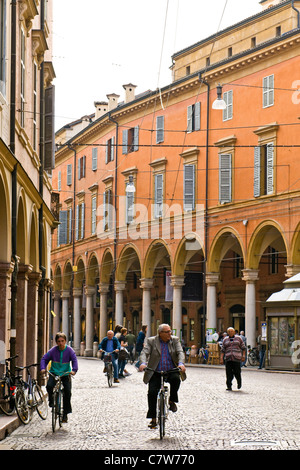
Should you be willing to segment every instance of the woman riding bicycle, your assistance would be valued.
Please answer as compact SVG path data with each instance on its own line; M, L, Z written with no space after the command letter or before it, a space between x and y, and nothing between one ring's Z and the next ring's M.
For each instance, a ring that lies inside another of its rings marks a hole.
M51 360L51 366L49 372L55 376L62 376L62 381L64 388L64 394L63 405L64 413L62 422L67 422L67 415L72 412L71 403L71 380L70 375L75 375L78 370L78 363L76 355L73 349L66 345L67 338L65 334L61 332L56 334L55 339L57 345L49 350L43 357L40 364L41 373L45 373L48 364ZM53 389L55 385L55 378L50 374L46 388L48 393L49 401L49 406L53 407ZM70 363L72 363L72 369L70 364Z

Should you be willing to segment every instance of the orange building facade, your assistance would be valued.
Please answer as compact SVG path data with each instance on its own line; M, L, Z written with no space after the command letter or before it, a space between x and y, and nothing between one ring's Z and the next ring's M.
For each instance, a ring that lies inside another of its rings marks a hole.
M97 102L95 116L67 141L63 141L63 130L57 133L56 142L61 145L56 153L53 187L60 195L60 226L52 241L53 309L53 332L62 328L72 340L75 350L79 351L81 342L85 341L85 355L93 355L93 340L101 340L108 329L123 323L136 334L144 323L148 325L148 334L155 334L157 325L162 322L170 323L175 334L182 338L187 346L204 343L207 330L224 331L229 325L246 332L248 344L255 345L261 322L265 320L264 303L271 293L280 289L283 281L300 270L299 208L300 202L298 129L300 113L300 57L299 1L271 2L261 1L262 11L243 21L174 55L172 68L173 82L162 89L137 95L133 84L124 85L125 99L120 103L116 94L107 95L107 102ZM299 338L297 318L293 317L287 336L287 344L281 350L289 350L291 338ZM212 109L219 84L227 106L225 110Z

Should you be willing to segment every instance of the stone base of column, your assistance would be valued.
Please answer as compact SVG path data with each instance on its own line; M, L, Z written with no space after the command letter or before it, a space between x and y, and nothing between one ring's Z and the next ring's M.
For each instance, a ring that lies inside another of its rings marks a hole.
M84 352L84 357L93 357L93 349L86 349Z

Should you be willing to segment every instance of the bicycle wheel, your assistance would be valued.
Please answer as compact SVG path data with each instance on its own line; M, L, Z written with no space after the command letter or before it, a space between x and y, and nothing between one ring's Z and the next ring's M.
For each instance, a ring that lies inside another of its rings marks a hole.
M163 438L165 434L165 398L163 393L161 393L159 394L158 403L158 423L159 427L160 439L164 439Z
M25 393L23 388L19 387L16 389L15 402L16 410L19 418L23 424L28 424L30 420L30 411Z
M250 366L253 366L257 365L257 359L255 354L256 353L250 352L248 356L248 361Z
M13 414L15 409L15 397L13 396L13 392L10 388L9 382L3 381L0 384L0 410L5 414L9 416Z
M62 394L61 390L54 390L53 395L52 419L52 431L55 432L56 426L57 421L59 425L60 428L62 425L62 417L61 402L61 398Z
M113 368L112 363L107 363L106 367L107 369L107 374L108 386L111 387L112 387L113 381Z
M41 419L46 420L48 413L48 409L46 396L39 385L35 384L33 387L33 395L36 406L36 408L37 412Z

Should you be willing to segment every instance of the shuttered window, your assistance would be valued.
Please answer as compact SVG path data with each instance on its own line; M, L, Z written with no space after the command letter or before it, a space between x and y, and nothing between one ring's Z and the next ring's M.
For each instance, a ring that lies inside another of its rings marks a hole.
M139 147L139 126L135 126L134 128L128 129L123 130L122 135L122 152L123 154L127 154L133 152L138 151Z
M187 111L187 132L191 132L200 130L200 102L198 102L193 105L188 106Z
M96 171L97 169L98 150L97 146L96 148L95 146L92 150L92 171Z
M226 108L223 111L223 121L226 121L232 119L233 115L233 91L231 90L223 93L223 98L226 104Z
M156 143L160 143L164 141L164 116L157 116L156 121Z
M111 208L112 200L112 191L109 189L104 192L103 197L103 204L104 208L103 215L103 230L106 231L110 229L111 228L112 206Z
M274 190L274 143L268 143L268 144L260 146L255 147L254 152L254 197L258 197L262 195L273 194Z
M82 239L84 238L85 218L85 203L81 203L76 206L76 225L75 229L76 235L76 240Z
M219 157L219 200L221 204L231 202L232 198L232 158L231 154L220 154Z
M264 77L263 80L263 108L269 107L273 105L274 105L274 75L269 75L271 76Z
M115 137L113 136L112 138L106 141L106 149L105 162L108 163L114 160L115 144Z
M72 185L72 164L68 164L67 167L67 184L68 186Z
M92 198L92 206L91 223L91 232L93 236L96 232L96 220L97 198L98 197L94 196Z
M195 209L195 165L184 165L184 210L186 211L190 211Z
M127 193L126 194L126 223L129 224L134 220L134 194L133 192L129 192Z
M157 218L162 217L163 213L163 174L156 174L155 177L155 189L154 210L154 217Z

